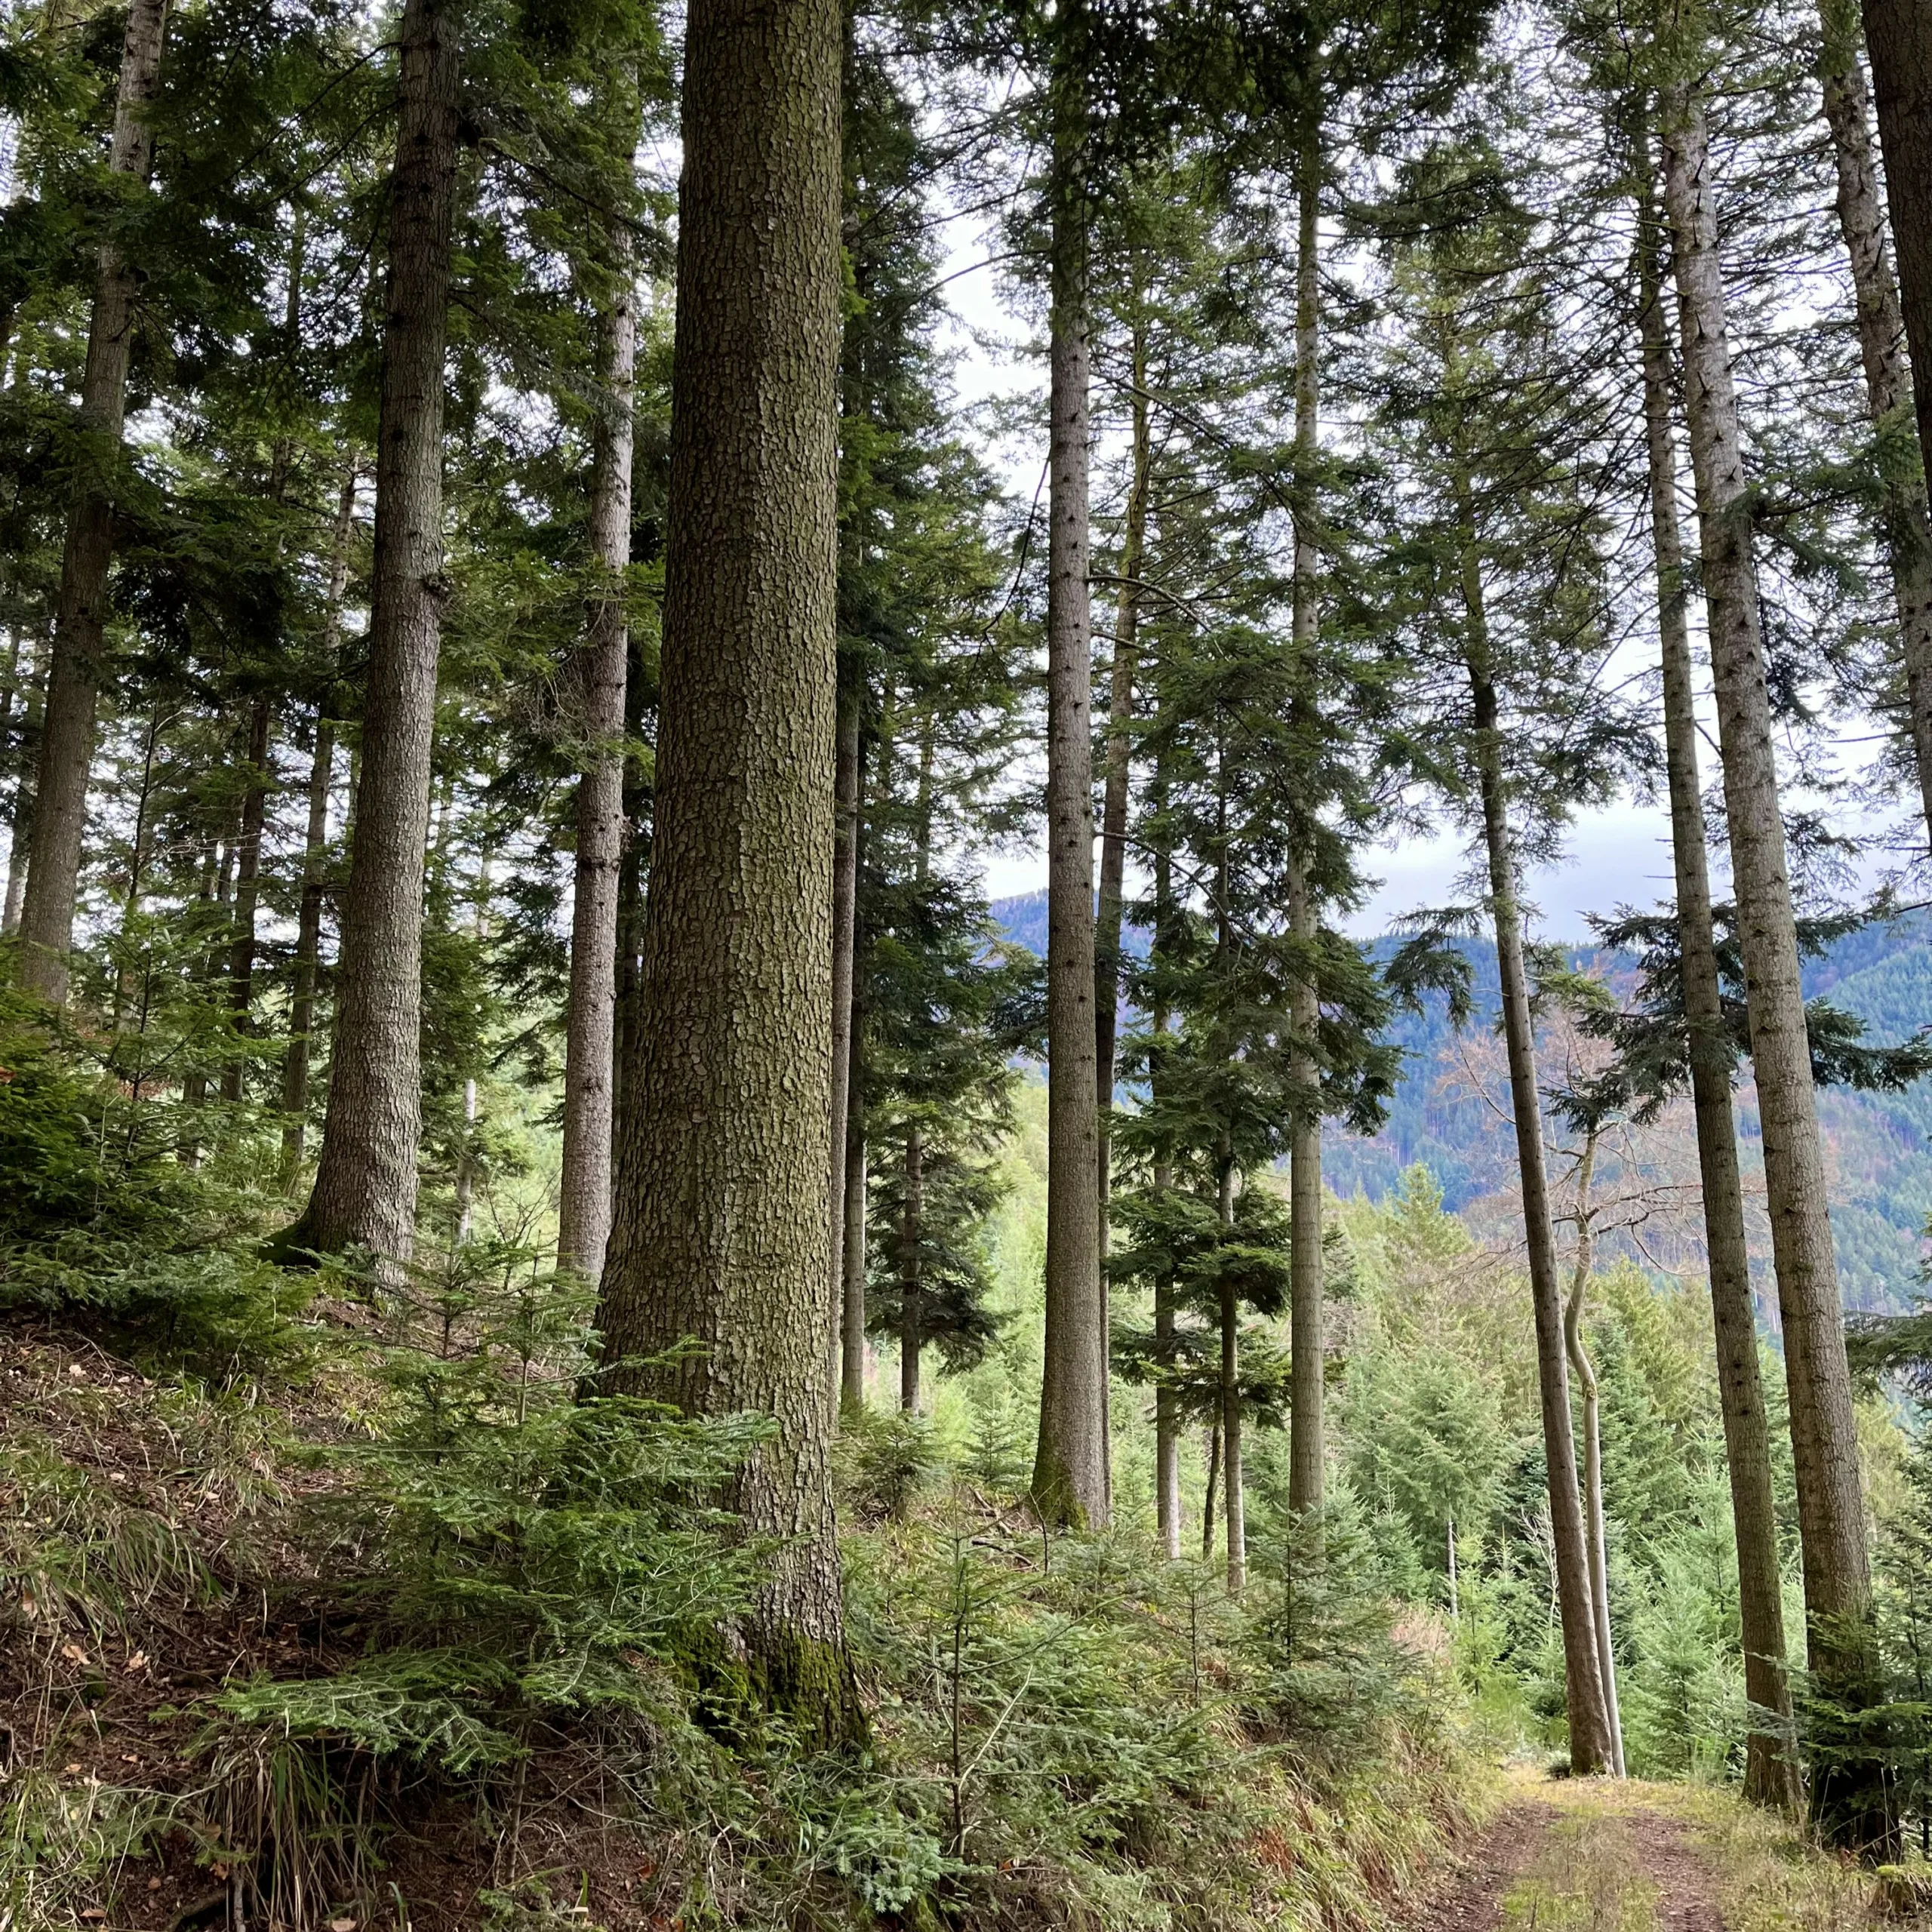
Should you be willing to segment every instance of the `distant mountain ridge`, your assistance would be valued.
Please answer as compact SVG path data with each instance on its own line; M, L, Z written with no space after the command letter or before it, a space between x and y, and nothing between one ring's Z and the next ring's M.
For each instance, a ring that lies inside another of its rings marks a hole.
M1900 1096L1821 1090L1818 1111L1835 1171L1832 1220L1846 1303L1857 1309L1900 1309L1917 1292L1932 1203L1932 1081ZM1475 1094L1443 1091L1441 1074L1454 1060L1454 1038L1441 998L1434 996L1420 1015L1398 1014L1388 1037L1408 1052L1410 1076L1397 1088L1383 1132L1368 1140L1331 1130L1325 1146L1326 1175L1337 1192L1380 1196L1405 1167L1420 1161L1432 1171L1451 1210L1463 1210L1498 1189L1514 1152L1487 1106ZM1806 968L1807 997L1823 994L1864 1022L1874 1042L1893 1044L1932 1021L1932 914L1920 912L1850 935ZM995 901L992 912L1008 940L1044 955L1047 940L1046 894L1041 892ZM1494 944L1474 939L1458 943L1472 965L1478 1034L1493 1031L1500 1005ZM1613 983L1635 973L1635 958L1592 946L1565 948L1573 966L1601 971ZM1740 1131L1747 1162L1755 1162L1759 1139L1754 1095L1740 1094ZM1124 943L1135 957L1146 953L1147 934L1131 928ZM1378 940L1371 950L1385 958L1398 941Z

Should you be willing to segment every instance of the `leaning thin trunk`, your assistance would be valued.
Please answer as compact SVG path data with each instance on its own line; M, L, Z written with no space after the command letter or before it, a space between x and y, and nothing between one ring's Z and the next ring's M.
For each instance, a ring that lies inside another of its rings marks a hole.
M863 1728L844 1636L830 1478L829 1195L837 486L835 379L841 315L838 0L752 9L737 0L695 0L688 11L667 548L654 824L636 1042L600 1321L617 1387L657 1398L694 1416L771 1415L777 1426L727 1487L729 1506L761 1547L759 1587L727 1672L758 1686L808 1739L841 1743ZM687 1337L702 1347L666 1357Z
M1158 974L1165 964L1174 915L1171 852L1164 820L1168 796L1165 763L1158 759L1149 784L1149 812L1155 826L1152 962L1156 970L1150 1015L1154 1044L1150 1081L1157 1089L1162 1078L1159 1057L1171 1018L1165 987ZM1180 1559L1183 1515L1180 1473L1180 1407L1178 1392L1164 1379L1157 1386L1155 1398L1155 1472L1157 1521L1162 1547L1169 1560ZM1157 1361L1164 1371L1174 1367L1177 1339L1175 1282L1170 1274L1155 1284L1154 1312ZM1164 1157L1155 1159L1151 1179L1157 1192L1165 1193L1174 1186L1172 1163Z
M1897 264L1903 323L1914 367L1920 373L1915 398L1921 449L1932 453L1932 13L1921 0L1862 0Z
M54 1001L64 1001L83 849L99 691L105 672L105 621L134 310L136 269L111 239L100 248L77 431L82 441L78 488L67 525L39 750L29 863L20 924L23 982ZM157 90L165 36L167 0L132 0L125 28L118 98L108 165L110 174L146 183L150 174L154 144L146 112Z
M0 912L0 931L8 935L18 931L23 906L28 857L30 851L39 730L43 715L45 657L38 669L28 662L19 673L26 684L26 706L21 729L9 840L4 912Z
M624 838L624 729L629 645L623 574L629 561L637 299L628 229L614 220L605 237L614 285L599 320L597 414L593 438L593 479L587 532L595 581L577 666L584 762L579 777L559 1204L558 1265L593 1283L601 1275L611 1216L614 1052L619 884Z
M1466 503L1461 506L1463 585L1478 778L1533 1303L1555 1574L1564 1647L1571 1764L1578 1774L1596 1774L1611 1763L1612 1746L1601 1692L1562 1332L1562 1305L1546 1164L1535 1046L1503 771L1498 704L1488 666L1488 632L1472 515Z
M352 532L358 469L352 460L345 471L339 496L321 660L321 694L318 697L306 798L307 808L297 943L294 962L289 1038L284 1060L282 1164L285 1184L292 1187L300 1171L306 1139L315 1008L319 977L321 936L325 900L328 806L333 782L336 741L331 702L341 635L341 614L348 580L349 539Z
M364 1246L389 1266L407 1261L413 1244L421 1112L420 1076L423 903L442 597L442 432L446 333L457 174L461 69L456 8L446 0L407 0L400 30L401 110L390 193L388 285L377 462L372 593L358 795L343 928L336 1035L321 1150L312 1195L288 1243L324 1252Z
M1291 989L1291 1017L1297 1045L1290 1065L1296 1100L1290 1139L1291 1388L1289 1504L1295 1515L1312 1524L1324 1506L1325 1450L1324 1404L1326 1357L1322 1212L1322 1137L1319 1063L1312 1049L1320 1017L1314 965L1319 935L1319 914L1312 878L1311 800L1291 838L1287 882L1290 927L1299 952L1299 974ZM1318 453L1318 208L1321 175L1321 122L1315 114L1300 157L1296 338L1296 463L1292 631L1297 657L1293 713L1305 765L1317 765L1314 655L1319 636L1318 555L1313 474Z
M1222 1431L1218 1414L1211 1429L1201 1527L1201 1560L1204 1565L1213 1558L1217 1516L1217 1496L1222 1447Z
M1727 334L1707 132L1701 100L1679 85L1666 97L1666 199L1672 227L1725 801L1786 1355L1807 1617L1807 1654L1820 1691L1843 1712L1861 1712L1877 1695L1871 1616L1871 1577L1857 1448L1779 795L1752 542L1752 521ZM1859 1850L1884 1847L1890 1838L1880 1765L1848 1753L1819 1767L1814 1798L1821 1826L1829 1841Z
M1591 1198L1598 1134L1593 1126L1588 1132L1578 1168L1576 1259L1563 1322L1566 1352L1580 1391L1584 1442L1583 1497L1588 1544L1589 1574L1601 1692L1611 1744L1611 1767L1617 1777L1626 1775L1609 1601L1605 1520L1601 1463L1599 1386L1582 1334L1586 1298L1593 1263L1594 1232Z
M1838 217L1850 261L1869 414L1880 435L1879 454L1883 481L1883 523L1906 679L1908 721L1928 837L1932 837L1932 518L1928 518L1925 475L1912 416L1912 380L1906 361L1904 325L1890 258L1870 127L1869 90L1859 54L1860 34L1857 0L1820 0L1825 45L1820 73L1836 169Z
M1087 209L1081 174L1087 137L1084 78L1063 51L1054 75L1049 466L1048 826L1049 917L1048 971L1048 1152L1044 1364L1033 1497L1043 1518L1052 1524L1102 1527L1107 1520L1108 1463L1103 1390L1102 1284L1096 1208L1099 1183L1098 1088L1095 1061L1094 878L1091 722L1092 672L1089 597L1089 331ZM1079 8L1066 15L1069 46Z
M1731 1092L1731 1057L1722 1011L1711 904L1672 412L1672 371L1647 143L1639 159L1644 374L1679 952L1721 1413L1738 1561L1740 1626L1746 1692L1752 1708L1774 1713L1777 1727L1754 1726L1747 1740L1746 1795L1789 1811L1798 1804L1798 1770L1788 1743L1792 1716L1767 1410L1761 1383Z

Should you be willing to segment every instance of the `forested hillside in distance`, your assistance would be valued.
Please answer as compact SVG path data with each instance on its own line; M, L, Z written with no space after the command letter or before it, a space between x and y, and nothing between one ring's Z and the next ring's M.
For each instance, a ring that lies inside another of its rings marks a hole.
M1448 1208L1488 1229L1500 1227L1513 1211L1513 1148L1497 1131L1497 1109L1470 1069L1497 1024L1498 986L1494 944L1478 937L1454 942L1470 965L1473 1013L1464 1028L1451 1026L1445 995L1428 993L1417 1011L1392 1016L1385 1037L1407 1057L1378 1132L1334 1137L1326 1151L1324 1177L1337 1193L1380 1198L1412 1164L1427 1168ZM1927 1221L1932 1219L1932 1088L1921 1084L1895 1092L1821 1090L1818 1115L1831 1158L1831 1216L1847 1309L1900 1313L1922 1293ZM1863 1024L1875 1044L1909 1041L1932 1016L1932 915L1917 912L1836 937L1804 968L1805 996L1825 998ZM1035 952L1044 951L1047 897L1044 892L994 901L991 909L1002 937ZM1620 1000L1632 996L1638 962L1631 953L1574 944L1558 948L1570 968L1598 977ZM1671 1229L1660 1214L1648 1234L1648 1254L1625 1241L1631 1258L1702 1270L1697 1230ZM1740 1091L1737 1128L1744 1158L1762 1190L1759 1127L1748 1081ZM1761 1310L1775 1324L1769 1236L1760 1217L1753 1243ZM1692 1125L1680 1111L1666 1128L1686 1150ZM1124 943L1131 954L1144 955L1149 935L1136 926ZM1401 942L1385 938L1369 949L1386 961Z
M1932 0L14 0L0 32L0 1932L1932 1932ZM1358 928L1389 871L1426 873L1432 905L1371 940ZM1534 899L1561 870L1577 929L1543 945ZM1044 894L989 904L1004 864L1041 867Z

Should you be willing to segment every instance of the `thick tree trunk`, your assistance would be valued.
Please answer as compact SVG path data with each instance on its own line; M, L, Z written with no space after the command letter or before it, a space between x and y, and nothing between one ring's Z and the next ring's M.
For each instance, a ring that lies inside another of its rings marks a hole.
M1799 1799L1797 1767L1786 1738L1792 1718L1767 1417L1761 1383L1731 1092L1731 1060L1722 1011L1711 904L1672 414L1672 368L1648 183L1651 164L1647 151L1639 163L1644 188L1641 321L1652 520L1657 577L1664 712L1680 959L1721 1410L1738 1561L1741 1635L1747 1694L1753 1706L1777 1714L1779 1729L1753 1728L1747 1745L1745 1792L1755 1801L1794 1811Z
M1613 1762L1612 1746L1602 1697L1562 1332L1562 1306L1546 1161L1535 1045L1504 779L1497 697L1489 670L1488 631L1472 518L1463 510L1463 583L1480 793L1534 1311L1556 1582L1564 1641L1571 1766L1579 1775L1601 1772Z
M1746 482L1728 341L1706 131L1701 102L1681 85L1668 94L1664 134L1666 205L1673 232L1686 388L1730 841L1784 1340L1803 1555L1810 1662L1821 1692L1848 1712L1862 1709L1874 1697L1870 1574L1857 1445L1774 756ZM1832 1841L1859 1850L1882 1847L1888 1836L1879 1767L1847 1757L1820 1767L1814 1797L1821 1826Z
M401 109L390 198L388 279L376 481L373 582L358 796L342 937L336 1035L321 1151L312 1198L289 1244L324 1251L362 1246L390 1266L407 1261L413 1244L421 1112L420 1068L423 904L442 595L442 432L445 343L457 177L461 66L455 8L445 0L407 0L401 28Z
M10 935L18 931L23 911L29 854L30 851L39 732L43 715L45 660L44 656L38 668L28 663L21 672L26 693L10 830L4 910L0 910L0 931Z
M1932 453L1932 15L1921 0L1862 0L1897 263L1903 323L1914 366L1919 373L1915 399L1921 448Z
M600 1325L612 1358L652 1356L691 1337L703 1351L613 1378L695 1415L769 1414L777 1426L730 1485L747 1534L773 1543L746 1637L753 1678L808 1738L851 1739L863 1724L845 1645L830 1481L829 1199L837 479L835 378L840 334L840 16L837 0L694 0L688 17L668 543L654 831L635 1055Z
M1044 1520L1055 1525L1100 1528L1107 1522L1108 1466L1103 1379L1103 1295L1096 1208L1100 1168L1094 997L1094 842L1091 728L1092 672L1089 593L1089 327L1086 205L1080 179L1086 133L1083 82L1064 60L1055 80L1049 470L1048 833L1049 837L1048 1041L1048 1163L1044 1371L1033 1497Z
M321 935L325 901L328 805L333 781L336 740L331 699L340 645L342 611L348 580L349 542L352 531L358 469L352 460L346 469L338 500L321 659L323 694L318 699L306 797L307 810L297 942L294 960L289 1038L284 1060L282 1165L285 1184L292 1186L300 1173L306 1138L315 1002L319 980Z
M624 732L629 644L623 574L629 561L637 303L628 230L614 221L606 238L614 285L599 321L597 415L593 439L593 478L587 535L597 586L587 608L585 639L577 663L579 724L586 751L577 796L574 900L559 1204L558 1265L594 1283L601 1275L611 1224L618 895L624 839Z
M842 1409L851 1400L845 1366L844 1254L850 1203L847 1171L852 1146L849 1126L853 1101L854 1041L857 1011L855 967L863 769L859 680L841 667L835 756L835 826L832 857L832 1084L829 1137L832 1175L829 1189L830 1346L838 1407Z
M262 847L271 777L269 763L271 709L266 698L257 698L251 709L248 757L248 778L243 801L238 844L235 918L228 971L229 1005L237 1035L245 1038L249 1032L253 995ZM223 1069L223 1094L226 1101L237 1104L245 1097L248 1061L238 1054Z
M1869 90L1859 57L1860 29L1857 0L1821 0L1824 44L1820 75L1836 168L1838 217L1849 257L1856 299L1857 325L1870 417L1881 434L1880 458L1884 480L1884 522L1906 682L1909 731L1918 777L1921 809L1932 838L1932 518L1928 518L1925 475L1911 414L1913 397L1898 290L1886 241L1884 219L1870 128Z
M1583 1324L1594 1253L1593 1208L1591 1198L1598 1134L1593 1127L1586 1137L1577 1174L1577 1248L1571 1288L1563 1318L1566 1352L1580 1392L1584 1445L1583 1494L1590 1589L1601 1694L1611 1746L1611 1768L1619 1778L1626 1775L1609 1601L1606 1531L1602 1471L1599 1385L1584 1341Z
M1325 1455L1324 1405L1326 1356L1322 1232L1322 1137L1318 1061L1306 1045L1315 1039L1319 1018L1317 989L1306 970L1291 989L1291 1018L1300 1047L1291 1061L1297 1098L1290 1141L1291 1398L1289 1500L1291 1512L1312 1522L1324 1506ZM1318 120L1299 159L1296 337L1296 467L1292 629L1297 660L1294 716L1310 764L1319 722L1314 709L1312 657L1319 637L1318 555L1313 473L1318 453L1318 211L1321 167ZM1287 880L1289 923L1306 968L1311 967L1319 934L1319 914L1310 878L1311 841L1303 826L1292 836Z
M104 675L105 623L113 541L114 497L121 454L137 272L110 241L100 248L78 423L82 441L79 484L66 530L40 743L29 866L20 923L23 982L51 1001L64 1001L82 857L99 690ZM157 90L166 31L166 0L131 0L125 31L118 97L108 164L111 174L146 182L154 147L146 112Z
M908 1125L906 1140L900 1232L899 1285L900 1297L900 1407L906 1413L916 1413L920 1405L920 1367L923 1337L921 1322L921 1244L923 1236L923 1151L921 1130L916 1122Z

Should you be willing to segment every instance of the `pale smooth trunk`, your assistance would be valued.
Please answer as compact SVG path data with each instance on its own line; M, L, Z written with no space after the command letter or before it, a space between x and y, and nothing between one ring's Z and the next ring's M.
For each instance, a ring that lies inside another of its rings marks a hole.
M1821 1690L1847 1710L1860 1709L1873 1697L1870 1569L1857 1443L1774 755L1750 512L1727 327L1707 132L1701 101L1680 85L1667 94L1665 133L1666 202L1672 227L1724 792L1785 1349L1807 1617L1807 1652ZM1847 1760L1820 1769L1815 1801L1827 1836L1862 1850L1887 1837L1876 1767Z
M586 760L579 778L559 1207L558 1266L594 1284L601 1276L611 1223L618 899L624 839L624 730L629 644L623 577L629 561L637 300L628 230L613 222L606 241L617 284L599 321L597 416L593 439L593 480L587 532L595 583L576 670Z
M1641 320L1651 512L1657 579L1664 715L1679 953L1720 1398L1738 1564L1741 1636L1746 1692L1752 1706L1774 1713L1777 1729L1754 1726L1748 1739L1745 1792L1755 1801L1795 1811L1799 1800L1798 1770L1787 1741L1792 1717L1767 1417L1761 1383L1730 1083L1731 1065L1721 1004L1711 902L1672 412L1672 365L1649 187L1651 166L1647 145L1639 162L1643 193Z

